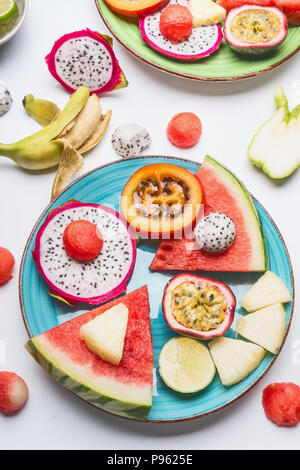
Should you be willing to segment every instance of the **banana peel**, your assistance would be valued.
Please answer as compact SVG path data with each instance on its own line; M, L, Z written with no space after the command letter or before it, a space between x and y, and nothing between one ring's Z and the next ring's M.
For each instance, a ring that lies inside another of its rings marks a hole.
M79 171L80 171L83 166L84 161L80 153L67 141L62 140L58 140L58 142L62 143L64 147L61 157L59 166L53 183L51 197L51 201L57 197L71 178Z
M56 104L50 101L42 99L36 99L33 94L29 94L24 97L23 101L23 105L28 115L29 115L38 123L43 127L45 127L55 120L58 116L60 114L60 110Z
M89 89L81 86L71 97L69 102L61 113L57 105L48 100L35 99L32 94L25 97L23 102L26 112L45 128L40 131L14 144L0 144L0 155L10 158L23 168L33 170L43 170L59 165L52 188L51 201L59 194L67 183L83 166L82 154L90 150L100 142L104 135L113 113L109 110L106 114L102 114L102 109L99 97L94 94L89 97Z
M112 112L108 111L106 115L102 115L102 109L99 97L93 94L88 99L82 111L73 122L68 124L68 129L62 132L56 142L64 146L59 166L53 184L51 196L51 200L57 197L71 178L83 167L83 159L81 155L97 145L101 140L104 135L111 118Z
M94 132L87 140L78 150L81 154L83 154L87 152L96 146L102 139L106 131L112 115L112 110L108 110L105 115L101 115L101 118Z
M55 120L38 132L13 144L4 144L0 143L0 156L4 156L11 159L22 168L35 171L47 169L55 166L59 164L63 148L61 142L55 142L55 140L65 128L80 112L84 107L89 97L89 89L85 87L79 87L77 91L71 95L70 99L64 109Z

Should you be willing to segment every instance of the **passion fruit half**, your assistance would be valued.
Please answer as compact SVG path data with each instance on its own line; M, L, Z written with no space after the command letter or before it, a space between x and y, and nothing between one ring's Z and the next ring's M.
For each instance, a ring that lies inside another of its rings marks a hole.
M203 339L210 339L223 336L232 324L234 316L236 304L236 300L234 295L230 288L224 283L220 281L192 274L183 273L176 276L169 281L165 288L162 305L164 317L169 327L176 332L180 334L197 337Z
M275 7L263 7L259 5L244 5L244 6L230 10L224 22L224 35L227 42L232 49L238 53L250 55L264 54L271 51L282 43L287 36L288 28L287 18L282 11Z
M185 235L192 230L203 208L204 200L204 193L199 181L193 173L179 166L170 164L152 164L139 169L129 180L124 188L121 199L121 211L131 228L137 232L142 236L154 239L168 239Z

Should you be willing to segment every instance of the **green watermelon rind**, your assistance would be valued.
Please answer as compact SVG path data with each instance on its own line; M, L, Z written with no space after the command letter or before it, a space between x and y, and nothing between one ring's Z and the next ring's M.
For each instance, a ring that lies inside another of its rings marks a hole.
M263 234L261 223L255 206L251 195L243 183L230 170L211 157L207 155L204 161L205 164L214 168L214 170L221 173L223 179L226 177L230 179L230 187L239 186L241 194L244 194L245 203L247 204L250 210L249 214L252 216L254 224L257 230L257 239L259 238L257 246L261 246L260 247L259 253L256 253L257 261L257 265L255 270L260 271L266 271L269 267L269 260L267 247L265 243L265 238ZM260 260L258 260L259 256Z
M90 404L110 413L123 417L131 419L143 421L146 420L151 409L151 405L138 405L134 403L124 402L119 399L103 395L89 387L78 382L75 378L68 375L60 369L58 365L53 363L50 359L48 359L45 353L41 351L33 338L28 341L25 346L27 350L40 365L43 368L58 382L68 389L73 393Z

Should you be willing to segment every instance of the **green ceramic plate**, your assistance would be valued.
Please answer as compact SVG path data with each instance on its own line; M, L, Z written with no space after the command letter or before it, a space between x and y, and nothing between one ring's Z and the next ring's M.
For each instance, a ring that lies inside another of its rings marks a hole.
M188 78L200 80L228 81L241 79L259 75L276 67L283 63L300 50L300 27L290 27L287 38L280 47L270 55L263 57L246 58L233 52L223 39L220 49L209 57L198 62L190 63L183 63L172 60L157 53L148 46L142 40L138 25L138 20L122 16L116 14L108 8L103 0L95 0L96 5L103 20L108 28L118 41L130 52L141 60L153 66L166 72Z

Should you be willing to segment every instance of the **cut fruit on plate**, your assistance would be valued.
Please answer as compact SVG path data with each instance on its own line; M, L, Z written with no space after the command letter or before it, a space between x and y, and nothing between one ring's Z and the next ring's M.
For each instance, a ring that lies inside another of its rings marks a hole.
M26 347L41 366L45 369L59 382L75 394L89 403L117 415L123 416L134 419L146 419L152 404L153 358L153 349L150 324L149 303L147 287L145 286L119 299L114 300L105 305L79 316L29 340ZM111 308L122 303L127 307L129 315L122 359L119 365L114 365L102 359L87 348L85 343L80 336L81 327Z
M226 12L224 8L217 4L212 0L189 0L189 8L191 13L193 17L193 21L194 27L208 26L217 24L225 20Z
M284 338L286 323L286 316L284 308L282 304L275 304L252 313L238 319L236 325L236 332L245 338L257 344L272 353L277 354Z
M191 335L203 339L210 339L224 335L231 325L234 317L236 302L234 294L228 286L222 282L215 280L192 274L178 274L169 281L165 288L162 305L164 317L169 327L177 333L185 335Z
M273 116L262 125L252 140L248 148L248 156L252 163L257 166L262 168L267 175L274 179L279 179L287 177L295 171L300 164L300 104L291 111L289 111L288 103L282 87L276 87L274 92L276 107L277 109Z
M267 263L262 232L259 219L251 196L243 184L228 170L215 160L206 156L197 174L198 179L204 191L206 203L215 211L229 216L234 223L236 230L236 238L231 247L223 253L213 254L195 248L195 239L166 240L161 243L151 265L151 270L215 271L234 272L246 272L265 271Z
M89 322L83 325L80 330L80 334L89 349L104 360L116 365L118 365L122 358L125 338L128 320L128 309L125 305L121 303L109 309Z
M177 392L184 393L195 393L207 387L213 380L215 373L215 368L208 349L205 345L194 339L179 337L172 337L164 346L159 357L159 372L166 385Z
M129 0L104 0L108 7L122 15L131 16L142 16L151 13L160 9L166 5L170 0L133 0L135 1Z
M286 16L278 8L270 7L265 7L258 5L246 5L233 9L227 14L224 24L224 35L227 42L234 51L242 54L251 55L260 55L269 53L279 46L286 38L288 30L288 26Z
M126 286L134 268L136 257L136 242L127 229L126 223L117 212L103 205L71 201L51 211L37 233L33 256L39 272L57 298L73 302L86 302L93 305L98 305L107 301L126 291ZM67 253L62 239L66 229L73 221L84 220L92 223L100 230L103 243L101 251L92 261L82 262L70 257Z
M239 303L243 308L249 312L255 311L267 306L279 303L284 303L288 302L292 300L291 294L281 279L274 273L268 270L264 275L259 278L257 282L252 285L252 286L242 298Z
M224 386L231 386L241 381L255 370L265 356L266 352L263 348L257 345L240 340L224 337L213 340L208 344L210 352L220 377L221 381Z
M187 40L175 44L161 34L160 27L160 23L161 11L141 18L139 24L143 41L154 50L162 55L169 57L178 61L189 62L197 61L206 57L217 51L220 47L223 36L220 25L215 25L196 28L193 28L191 33ZM189 7L189 0L170 0L169 6L180 5L185 7Z
M125 186L122 193L121 202L121 209L124 217L132 229L137 232L143 237L156 239L163 238L173 238L175 235L182 236L183 231L190 229L196 221L197 217L201 210L204 198L204 194L201 186L195 175L180 166L168 164L151 164L143 167L134 173Z

